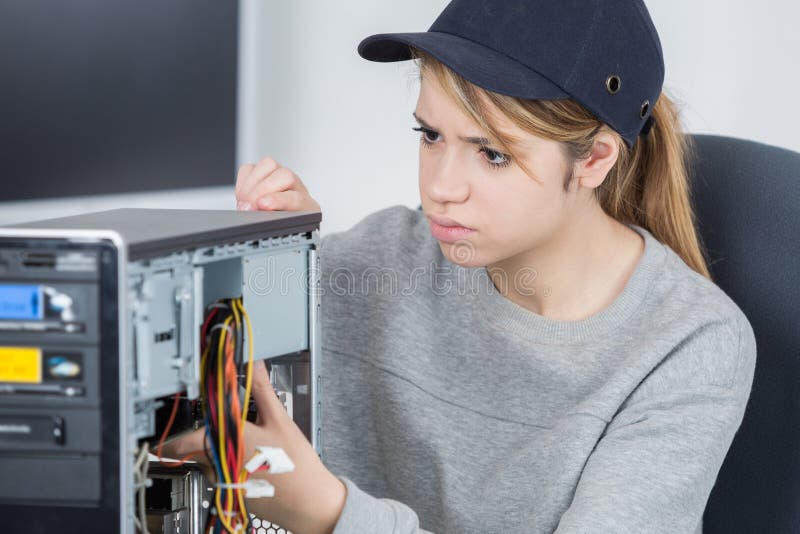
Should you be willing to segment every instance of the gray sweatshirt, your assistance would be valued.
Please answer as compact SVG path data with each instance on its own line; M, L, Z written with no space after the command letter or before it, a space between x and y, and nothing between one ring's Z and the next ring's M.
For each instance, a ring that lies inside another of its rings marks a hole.
M621 294L605 310L580 321L553 320L531 312L504 297L492 283L485 268L464 268L445 260L422 212L396 205L368 215L348 231L325 235L320 248L322 287L322 459L346 484L348 495L334 534L467 533L701 533L703 511L719 470L742 419L751 388L757 349L751 325L736 304L715 284L691 270L676 253L638 225L629 226L646 238L644 254Z

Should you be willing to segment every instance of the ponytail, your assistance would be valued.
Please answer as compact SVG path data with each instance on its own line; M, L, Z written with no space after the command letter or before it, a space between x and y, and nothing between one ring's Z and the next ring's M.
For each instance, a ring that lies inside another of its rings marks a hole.
M647 229L654 237L674 250L690 268L710 279L703 246L696 230L696 218L691 201L691 191L688 170L688 158L693 156L694 148L689 136L682 131L676 106L663 91L651 113L655 121L648 134L639 137L631 149L620 150L619 158L606 181L596 190L600 204L609 215L622 222L632 222Z

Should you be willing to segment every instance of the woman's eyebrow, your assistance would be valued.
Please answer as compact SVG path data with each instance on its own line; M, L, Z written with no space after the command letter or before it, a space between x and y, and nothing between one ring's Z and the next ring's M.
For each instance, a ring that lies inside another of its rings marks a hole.
M465 142L482 146L487 146L491 144L490 139L483 137L469 137L459 136L459 140L460 139ZM417 115L416 112L412 112L412 116L423 126L431 130L437 131L437 129L430 125L424 120Z

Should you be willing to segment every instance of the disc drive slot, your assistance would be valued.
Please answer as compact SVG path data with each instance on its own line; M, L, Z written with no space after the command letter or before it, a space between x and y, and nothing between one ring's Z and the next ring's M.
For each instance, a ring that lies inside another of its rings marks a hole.
M83 405L97 406L99 395L99 350L95 347L78 347L65 344L33 344L26 341L14 346L0 345L0 407L8 402L29 406L38 406L44 403L63 402L70 406Z
M20 409L3 408L0 412L0 451L63 453L98 453L101 449L101 414L99 410L85 409L70 410L50 407L42 409L26 409L22 414Z
M2 476L0 476L0 501L52 506L60 502L96 502L100 500L100 455L60 456L56 457L25 455L21 454L17 456L5 455Z
M28 337L45 335L50 342L84 343L90 344L97 343L99 339L98 325L98 294L96 282L80 283L69 283L54 281L4 281L0 283L0 333L4 340L11 341Z

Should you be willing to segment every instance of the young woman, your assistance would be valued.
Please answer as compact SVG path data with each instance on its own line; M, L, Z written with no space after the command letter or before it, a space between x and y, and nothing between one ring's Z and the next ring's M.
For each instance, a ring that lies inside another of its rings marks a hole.
M704 507L744 412L753 377L757 347L750 324L739 308L710 279L694 224L684 159L688 150L673 104L662 91L664 65L658 37L642 1L453 0L426 33L372 35L361 43L358 53L373 61L418 60L421 89L414 114L420 134L419 173L421 211L395 205L371 214L348 231L324 236L320 250L323 288L323 461L319 459L273 395L262 370L254 391L262 422L247 428L247 443L283 446L298 466L294 473L272 477L277 496L252 502L253 512L299 533L524 532L586 533L591 532L701 532ZM267 158L239 170L236 193L240 209L291 210L320 209L299 178L290 170ZM201 433L175 443L176 451L196 450Z

